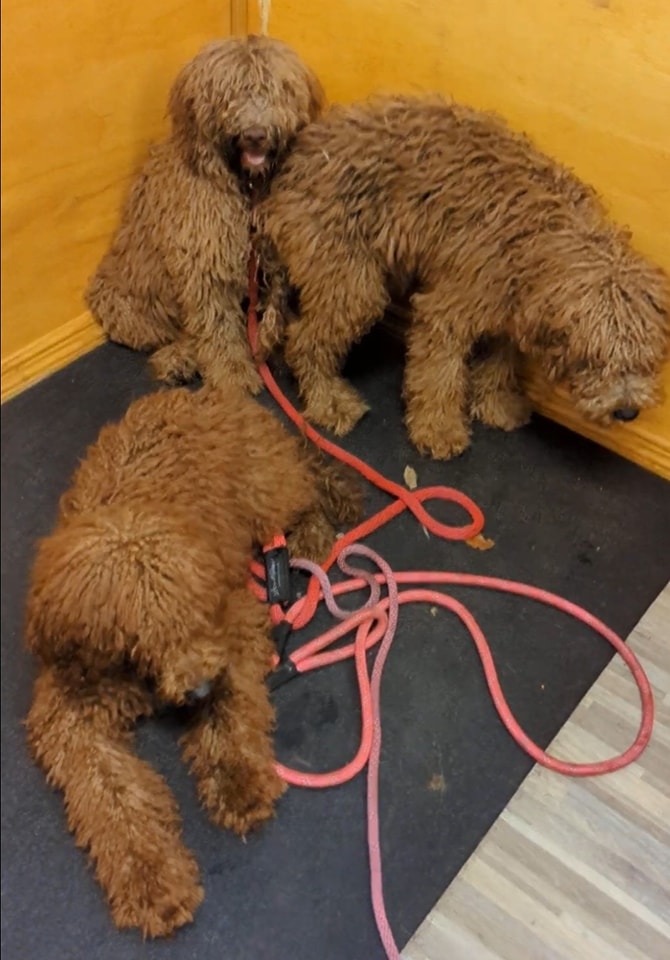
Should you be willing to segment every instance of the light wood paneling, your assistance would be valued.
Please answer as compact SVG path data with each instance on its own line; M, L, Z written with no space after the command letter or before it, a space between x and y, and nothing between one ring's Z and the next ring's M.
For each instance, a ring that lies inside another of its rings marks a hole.
M233 35L243 35L248 32L247 30L249 18L249 7L248 0L231 0L231 31Z
M666 366L664 373L666 389L666 400L664 405L643 413L633 424L613 424L606 429L585 421L576 411L563 391L550 392L542 382L536 379L529 382L527 386L529 394L538 412L597 442L618 454L631 460L670 481L670 367Z
M537 766L402 953L405 960L627 960L666 960L670 955L670 656L667 640L670 635L670 584L641 620L628 641L647 671L656 698L656 723L649 747L636 764L608 776L581 780L566 779ZM551 745L550 752L577 762L591 761L625 749L632 740L639 718L639 696L625 666L618 657L608 666Z
M231 0L117 0L112 5L81 0L10 0L2 6L2 271L2 329L3 397L46 369L35 364L40 356L68 360L66 345L78 351L96 341L90 318L83 317L82 290L110 238L127 185L145 155L148 143L164 134L167 92L179 66L209 39L231 32Z
M350 101L374 91L405 91L437 90L478 107L499 110L515 128L528 132L541 147L567 164L600 190L615 219L632 227L638 247L670 271L670 4L665 0L563 0L549 4L532 0L435 0L429 4L411 0L340 0L336 3L305 3L301 0L271 0L270 32L294 45L320 75L332 101ZM670 478L670 365L665 372L667 403L623 428L604 431L585 425L559 396L548 397L538 385L533 391L540 410L659 473ZM258 3L249 0L250 30L259 28Z

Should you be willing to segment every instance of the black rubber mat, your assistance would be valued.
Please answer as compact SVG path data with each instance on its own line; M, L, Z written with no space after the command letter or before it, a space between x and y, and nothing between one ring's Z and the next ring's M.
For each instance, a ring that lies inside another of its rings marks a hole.
M363 776L335 791L288 791L274 821L245 844L210 825L196 802L194 788L178 756L175 720L150 721L138 732L138 749L168 779L180 802L187 840L200 861L207 897L194 923L167 942L143 942L136 932L117 933L85 858L68 835L61 796L49 789L27 754L22 723L30 701L33 664L21 645L23 601L35 540L50 530L58 499L81 455L105 422L119 417L132 399L152 388L142 358L108 344L2 407L2 948L5 960L223 960L376 960L383 957L369 903ZM470 451L446 465L421 459L410 447L401 424L399 348L381 332L359 347L348 372L371 401L372 411L345 444L397 481L412 464L422 485L445 483L466 490L483 508L495 547L486 553L428 538L413 518L405 514L370 539L396 569L464 570L522 580L561 594L589 609L625 636L670 577L670 484L540 418L514 435L479 428ZM424 607L405 607L383 684L384 741L381 774L381 816L387 910L399 945L405 943L501 811L532 765L501 727L489 699L476 655L463 628L453 619ZM458 590L489 635L507 696L521 723L540 744L548 743L610 658L605 643L568 619L531 603L482 591ZM354 696L353 668L349 663L298 679L275 694L278 711L277 751L282 761L313 771L348 760L357 744L359 718ZM370 510L385 503L384 495L369 494ZM439 514L457 521L458 511Z

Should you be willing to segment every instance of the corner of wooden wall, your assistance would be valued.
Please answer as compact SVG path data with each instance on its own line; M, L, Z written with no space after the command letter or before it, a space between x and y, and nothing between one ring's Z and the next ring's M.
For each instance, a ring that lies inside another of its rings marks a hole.
M246 35L249 31L249 5L248 0L231 0L230 19L230 31L232 36Z
M3 403L34 384L67 365L103 342L105 338L100 328L87 311L62 323L6 356L1 357L1 402ZM233 35L245 35L249 28L249 0L230 0L229 15L229 32Z

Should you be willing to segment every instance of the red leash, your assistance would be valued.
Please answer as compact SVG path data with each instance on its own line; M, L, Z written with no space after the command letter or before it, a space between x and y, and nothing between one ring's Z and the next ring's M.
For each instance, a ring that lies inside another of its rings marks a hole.
M576 605L544 590L512 581L468 574L436 572L405 572L394 574L383 559L358 542L408 508L432 534L446 540L467 540L481 531L485 522L482 512L463 492L440 486L410 491L382 476L362 461L325 439L308 424L282 393L265 362L258 366L268 391L300 431L324 451L357 470L366 479L396 499L338 540L323 568L298 560L291 564L312 573L306 595L294 603L286 613L277 604L271 608L274 622L288 629L300 629L310 622L321 600L341 623L297 650L290 658L276 659L270 685L276 687L293 676L354 657L362 709L361 743L355 757L340 770L312 775L277 765L278 772L289 784L320 789L349 781L368 765L368 843L370 855L372 900L378 929L389 959L400 957L384 909L379 839L377 786L381 735L379 696L383 667L394 636L399 606L412 602L424 602L447 609L456 614L468 629L480 656L487 684L499 716L516 743L539 764L566 776L596 776L620 769L637 759L650 741L655 707L651 687L642 666L623 640L598 619ZM398 584L430 584L482 587L533 599L569 614L605 638L625 661L637 685L643 712L635 741L623 754L598 762L577 764L559 760L542 751L523 731L506 702L488 643L476 620L463 604L440 591L418 588L398 591ZM458 503L469 515L470 522L458 528L436 522L422 506L428 498ZM255 353L258 329L257 308L257 265L252 253L249 275L249 340ZM371 598L355 613L338 608L334 597L368 586ZM347 557L359 554L373 560L381 572L373 575L348 565ZM325 573L336 562L350 579L332 587ZM371 678L368 673L366 652L379 643ZM337 640L356 630L354 643L328 650ZM266 598L266 590L255 581L251 585L259 597ZM253 564L252 571L261 580L265 578L262 565ZM381 585L386 587L388 596L380 600Z

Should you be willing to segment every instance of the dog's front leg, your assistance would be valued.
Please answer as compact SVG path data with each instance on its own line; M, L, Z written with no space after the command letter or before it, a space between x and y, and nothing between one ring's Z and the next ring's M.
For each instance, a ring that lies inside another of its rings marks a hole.
M245 587L230 593L222 640L230 650L229 668L216 686L212 697L183 739L184 756L196 778L200 800L215 823L243 835L256 825L272 816L275 802L284 791L285 785L275 772L273 746L271 736L275 716L264 680L270 668L272 649L268 611Z
M183 313L183 335L181 339L158 350L152 357L152 365L157 378L169 382L190 379L197 371L205 383L220 386L232 381L253 394L257 394L262 388L262 382L256 367L247 338L246 321L241 304L245 290L238 285L218 278L210 273L201 273L195 268L188 277L183 279L182 295Z
M369 409L362 397L341 375L342 368L351 347L366 333L383 314L388 302L385 280L377 264L352 255L344 276L355 277L355 282L343 282L342 266L335 251L332 256L332 264L328 263L329 247L325 245L311 261L310 272L319 282L312 281L300 286L300 317L288 324L286 331L285 358L298 383L306 419L341 436L348 434Z
M406 408L405 418L410 438L419 451L436 459L449 459L463 452L469 446L470 436L468 412L468 358L474 341L469 317L456 311L453 304L447 306L436 290L426 294L417 294L412 299L413 315L407 338L407 349L403 391Z
M78 846L88 850L95 864L96 876L107 895L115 923L120 927L138 927L145 936L164 936L192 920L203 894L194 857L182 843L177 805L163 779L131 751L132 724L139 715L151 713L151 703L141 688L126 681L103 680L90 686L45 667L36 680L34 698L27 720L28 737L33 754L46 771L49 783L63 790L69 825Z
M530 402L522 390L520 379L520 369L521 356L515 345L505 336L492 337L481 346L480 353L472 359L470 366L471 391L470 406L470 416L489 426L507 430L513 430L527 423L530 417L531 409Z
M218 303L212 303L190 321L193 328L197 327L198 332L193 334L196 344L199 370L204 381L219 386L232 382L253 394L258 394L263 385L254 360L248 340L246 318L241 307L239 292L231 288L219 293Z

